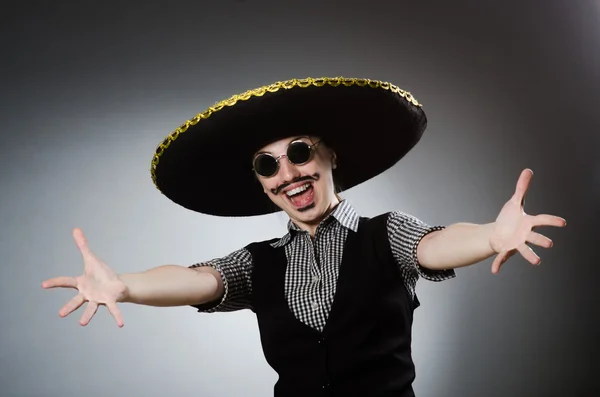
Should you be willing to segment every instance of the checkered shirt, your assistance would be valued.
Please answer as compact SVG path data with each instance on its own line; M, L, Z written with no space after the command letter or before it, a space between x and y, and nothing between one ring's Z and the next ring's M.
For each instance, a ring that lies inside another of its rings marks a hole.
M275 247L284 247L288 263L285 278L285 293L290 309L296 317L310 327L321 331L324 327L334 299L344 244L349 231L358 231L359 216L347 201L343 200L319 225L313 239L308 232L299 229L290 219L288 223L288 233L271 245ZM418 264L416 253L417 244L429 232L445 228L441 226L429 226L415 217L399 211L389 213L387 223L388 235L393 255L401 269L406 288L414 298L416 283L419 277L432 281L442 281L455 277L455 273L452 269L436 271L424 268ZM219 272L224 284L224 294L221 300L212 305L203 307L200 312L227 312L252 308L251 302L253 261L248 249L243 248L233 252L226 256L195 264L190 267L211 266Z

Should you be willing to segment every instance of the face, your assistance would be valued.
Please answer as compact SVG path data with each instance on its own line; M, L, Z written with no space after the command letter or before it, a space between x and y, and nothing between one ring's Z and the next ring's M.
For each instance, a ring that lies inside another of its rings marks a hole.
M335 153L316 137L292 137L280 140L263 147L256 153L254 159L262 153L269 154L279 159L279 167L276 173L271 176L256 175L265 192L272 202L288 214L293 221L301 227L317 225L339 201L335 193L332 171L336 166ZM288 148L292 148L289 153L293 160L297 157L303 158L302 154L307 153L305 146L301 147L290 146L290 143L300 141L312 146L312 156L309 161L303 164L293 164L287 159ZM272 159L267 160L272 163Z

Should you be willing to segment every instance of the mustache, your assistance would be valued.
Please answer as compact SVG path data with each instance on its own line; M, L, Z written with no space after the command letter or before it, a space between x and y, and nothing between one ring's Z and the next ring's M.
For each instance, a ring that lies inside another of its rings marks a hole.
M320 177L319 173L314 173L316 174L304 176L299 178L297 178L289 182L284 183L276 188L275 189L271 189L271 191L274 195L278 195L282 190L291 185L295 183L307 181L318 181Z

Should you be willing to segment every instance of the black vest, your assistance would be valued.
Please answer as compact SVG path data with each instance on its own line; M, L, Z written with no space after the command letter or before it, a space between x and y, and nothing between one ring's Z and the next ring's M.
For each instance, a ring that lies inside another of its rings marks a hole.
M357 232L350 231L345 243L335 298L324 331L320 332L299 321L289 309L284 292L284 285L287 262L284 247L274 248L270 245L274 240L253 243L247 246L253 257L254 268L252 278L253 287L252 302L257 317L261 341L266 360L279 376L274 389L275 397L316 396L414 397L412 383L416 375L411 354L411 330L414 310L418 305L417 297L413 302L403 282L401 272L391 253L386 226L387 213L371 219L361 218Z

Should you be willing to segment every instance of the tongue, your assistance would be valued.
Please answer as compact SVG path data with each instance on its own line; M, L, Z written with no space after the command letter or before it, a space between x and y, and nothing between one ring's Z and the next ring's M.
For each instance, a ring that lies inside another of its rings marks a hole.
M290 197L290 200L294 206L301 208L311 204L314 198L314 191L312 187L309 187L308 189L303 192L292 197Z

